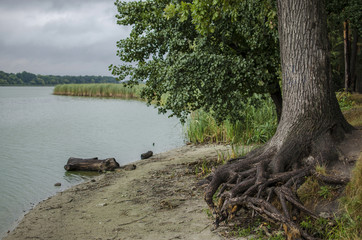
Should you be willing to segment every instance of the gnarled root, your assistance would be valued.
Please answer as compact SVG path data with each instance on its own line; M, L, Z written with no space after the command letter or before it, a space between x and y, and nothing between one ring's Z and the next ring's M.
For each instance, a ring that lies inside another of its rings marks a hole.
M305 182L305 177L313 175L319 180L328 184L338 184L345 185L349 179L324 176L315 172L315 167L313 164L294 170L286 171L278 173L273 173L270 166L272 161L264 156L259 158L252 154L248 157L239 159L234 159L229 163L219 168L214 174L205 192L205 200L212 211L216 216L215 222L216 228L223 221L235 218L235 214L240 209L247 209L255 212L266 220L282 224L288 239L315 239L301 228L295 220L291 213L303 212L313 218L318 219L317 215L305 207L300 201L296 195L296 190ZM218 190L218 200L215 204L213 197ZM271 203L276 199L278 200L278 208Z

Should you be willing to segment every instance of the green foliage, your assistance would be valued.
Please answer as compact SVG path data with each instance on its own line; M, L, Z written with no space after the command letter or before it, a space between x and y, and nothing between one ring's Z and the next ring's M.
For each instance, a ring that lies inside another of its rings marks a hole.
M332 240L336 239L343 240L360 239L361 229L361 225L362 220L361 216L354 218L348 213L350 212L346 212L332 219L324 219L326 218L311 219L310 217L306 217L303 221L300 222L300 226L315 238Z
M189 2L164 0L149 0L140 2L126 2L116 1L119 13L117 17L119 25L131 25L133 29L129 37L118 42L118 55L124 64L119 66L111 65L110 70L119 79L130 78L130 83L136 83L147 81L142 96L159 107L160 112L164 113L169 110L183 121L187 119L189 113L199 109L212 113L218 123L227 119L233 122L242 119L244 110L249 98L255 93L264 93L273 92L279 85L279 60L275 10L274 1L240 1L235 11L228 7L223 8L220 4L226 4L228 1L215 1L216 7L211 10L204 6L202 1ZM213 30L203 32L199 25L197 18L212 13L210 23ZM170 94L166 101L161 104L161 95Z
M10 86L17 85L15 86L30 85L34 85L38 86L49 85L65 84L74 83L80 84L81 83L116 83L116 81L113 77L95 76L65 76L43 75L37 75L24 71L20 73L7 73L0 70L0 86Z
M242 114L243 121L239 120L234 122L228 120L218 123L211 113L201 110L193 112L187 122L187 135L190 142L197 143L242 143L246 144L259 143L264 143L272 137L276 129L277 122L273 105L270 99L261 99L260 96L254 96L254 98L249 99L250 104L244 107L244 111ZM255 98L260 101L258 107L251 103Z
M347 20L350 25L350 32L357 32L357 35L362 36L362 26L361 22L362 18L362 2L359 0L327 0L326 3L326 9L328 16L328 34L330 45L330 50L332 73L332 77L337 88L337 90L344 87L344 53L343 30L343 22ZM352 33L350 37L354 36Z
M213 113L207 112L203 110L199 110L192 112L186 122L186 126L187 136L190 142L195 143L244 143L242 144L264 143L272 137L276 129L277 123L273 104L270 99L264 99L259 96L255 96L249 100L251 104L244 106L244 110L242 114L242 120L233 122L228 120L225 120L220 123L213 117ZM348 110L354 106L354 101L351 96L351 93L341 92L337 92L336 95L339 103L342 110ZM317 166L316 170L322 174L325 174L325 166ZM258 102L257 106L254 102ZM315 190L316 195L318 190Z
M319 196L325 199L327 199L331 197L332 195L331 188L332 187L328 186L324 185L326 186L320 186L320 188L318 192Z
M352 29L355 29L358 33L359 37L360 36L362 35L362 26L361 22L362 16L362 2L358 0L330 0L325 2L328 4L326 5L328 16L328 20L334 25L330 25L330 27L336 27L339 23L342 28L342 25L343 21L347 20L350 22Z
M259 218L254 218L252 223L243 224L243 226L236 226L235 230L231 232L233 236L235 236L244 238L245 236L247 239L254 240L262 240L266 239L271 240L282 240L286 239L284 232L280 231L273 231L276 227L261 221Z
M333 231L334 222L331 220L326 219L321 217L317 219L311 219L310 217L306 217L300 224L301 227L314 237L321 239L336 239L334 238L330 238L331 234Z
M237 233L236 235L240 237L246 237L251 235L252 234L252 230L250 226L249 226L245 228L239 228L237 229Z
M335 224L330 232L328 232L328 239L337 239L344 240L357 239L361 239L362 233L361 227L362 223L362 216L352 217L349 211L346 211L345 213L335 219Z
M351 97L351 93L343 91L341 91L336 93L336 96L339 103L339 105L342 111L348 110L352 108L355 104L352 98Z

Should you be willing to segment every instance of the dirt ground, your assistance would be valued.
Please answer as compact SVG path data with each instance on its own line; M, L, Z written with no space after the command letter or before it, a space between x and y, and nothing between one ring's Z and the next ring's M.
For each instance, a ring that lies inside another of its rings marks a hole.
M196 185L199 180L194 173L195 163L217 158L218 153L230 151L230 147L221 145L210 145L196 146L190 145L156 155L149 159L135 162L136 169L129 171L123 170L105 174L90 181L76 186L52 197L38 204L34 209L27 213L16 229L3 240L24 239L65 240L87 239L91 240L126 239L160 239L204 239L213 240L225 238L212 230L212 220L207 214L207 206L203 199L203 190ZM339 163L334 165L333 169L343 175L348 175L356 160L360 156L362 148L362 130L347 135L347 141L340 145L341 154Z
M110 239L205 239L211 240L222 239L216 234L211 231L212 221L205 212L207 208L202 196L202 190L196 186L197 179L192 172L193 164L198 161L217 158L217 151L228 151L229 147L220 145L209 145L205 146L186 146L167 152L156 155L149 159L135 162L136 169L131 171L122 170L105 174L93 180L76 186L52 197L38 204L34 209L27 213L16 229L7 236L5 240L20 239L68 240L77 239L101 240Z

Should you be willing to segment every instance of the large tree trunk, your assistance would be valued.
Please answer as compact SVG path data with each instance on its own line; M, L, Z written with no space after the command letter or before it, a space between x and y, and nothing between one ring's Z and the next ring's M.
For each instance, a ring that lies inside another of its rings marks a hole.
M290 188L295 182L302 181L306 175L313 174L313 164L332 161L338 157L335 147L335 143L343 139L344 133L349 131L353 128L347 123L342 114L339 107L332 82L328 48L326 19L324 1L314 0L295 1L291 0L278 0L279 32L282 69L283 101L281 118L276 132L272 139L262 147L252 152L243 158L230 161L216 171L205 193L205 200L209 206L216 214L216 224L226 219L235 212L237 206L254 210L270 219L283 223L291 230L295 232L295 237L301 234L305 239L312 239L293 222L285 202L289 201L294 207L316 217L313 213L308 210L295 198L294 194ZM269 201L273 193L280 201L283 211L281 212L271 205ZM213 201L213 196L219 188L220 200L216 207ZM308 158L308 164L303 160ZM339 183L346 183L344 179Z
M328 48L326 20L324 9L323 1L317 0L310 0L306 1L278 1L279 29L281 56L283 79L283 107L281 120L276 133L269 145L275 147L277 152L284 152L276 157L273 166L274 173L283 170L297 160L309 155L314 150L318 150L320 138L325 138L332 134L334 138L337 133L350 129L349 124L345 120L341 112L335 96L335 91L331 77L330 62Z

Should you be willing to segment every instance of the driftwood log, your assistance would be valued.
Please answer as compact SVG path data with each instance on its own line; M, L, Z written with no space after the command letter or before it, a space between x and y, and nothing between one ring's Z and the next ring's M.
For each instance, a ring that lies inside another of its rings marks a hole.
M141 159L146 159L151 157L152 155L153 157L153 152L152 151L148 151L148 152L141 154Z
M70 157L72 158L69 158L67 163L64 167L65 170L70 171L111 171L121 166L118 163L114 158L108 158L104 160L100 160L97 158L83 159Z

